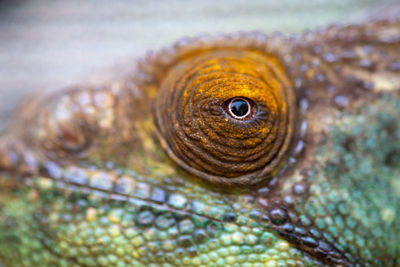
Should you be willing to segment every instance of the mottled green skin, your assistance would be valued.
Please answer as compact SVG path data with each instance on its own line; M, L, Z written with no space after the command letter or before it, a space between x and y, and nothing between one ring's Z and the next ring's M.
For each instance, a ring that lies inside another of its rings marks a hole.
M316 72L292 75L304 78L302 84L314 92L307 97L310 107L306 109L300 99L305 91L299 94L299 118L297 145L285 165L287 170L270 181L255 188L225 188L205 183L183 170L166 155L152 134L155 126L149 118L139 122L143 132L136 132L142 145L133 144L117 151L127 157L125 165L114 157L113 140L105 138L81 158L63 151L55 156L42 148L38 149L34 140L24 134L15 134L19 124L5 135L0 152L0 215L0 258L6 266L314 266L325 265L370 266L400 266L400 125L399 121L400 105L398 80L392 81L381 88L377 85L367 93L358 94L337 88L351 103L345 106L340 100L339 105L331 104L332 95L318 90L333 82L329 80L314 79L320 69ZM302 121L309 124L306 134L301 135ZM25 156L28 150L37 158L37 162ZM112 136L122 136L121 132L115 131ZM398 56L398 50L386 50ZM301 149L302 141L307 145ZM26 119L20 119L23 126ZM22 143L22 150L17 146Z
M398 99L393 100L390 95L384 95L376 103L365 106L362 101L357 106L356 111L352 113L347 112L330 127L331 134L328 140L323 141L318 147L315 164L309 173L310 189L310 196L306 201L302 200L296 202L296 209L301 215L301 223L305 228L309 227L311 217L314 223L311 228L317 237L322 235L329 241L336 244L338 248L346 248L354 255L359 255L363 259L369 261L374 267L383 265L377 259L382 257L381 252L386 250L386 254L397 260L385 262L385 266L396 266L400 264L399 254L400 250L399 206L400 200L399 188L400 160L399 156L400 146L400 126L399 121L400 103Z

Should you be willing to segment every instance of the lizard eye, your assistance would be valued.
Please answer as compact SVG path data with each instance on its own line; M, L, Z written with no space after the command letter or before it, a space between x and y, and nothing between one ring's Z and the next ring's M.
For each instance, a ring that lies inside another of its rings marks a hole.
M230 99L226 102L225 107L225 108L230 116L235 119L240 120L247 120L251 119L254 115L256 111L256 106L254 102L252 100L241 97L237 97Z
M157 132L161 145L172 159L187 171L212 183L241 184L255 184L265 180L276 174L287 154L293 131L294 105L293 90L283 68L278 59L259 51L227 49L220 49L209 51L202 51L183 57L165 71L165 76L161 78L155 108Z

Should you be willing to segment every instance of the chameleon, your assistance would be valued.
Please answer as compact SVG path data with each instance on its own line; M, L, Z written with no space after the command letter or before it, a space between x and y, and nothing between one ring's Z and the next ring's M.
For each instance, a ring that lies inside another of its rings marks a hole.
M268 35L258 32L245 32L185 38L159 51L151 52L135 63L134 70L102 85L81 84L23 102L18 113L0 137L0 259L5 266L342 266L400 266L400 20L388 19L349 25L337 25L298 36Z

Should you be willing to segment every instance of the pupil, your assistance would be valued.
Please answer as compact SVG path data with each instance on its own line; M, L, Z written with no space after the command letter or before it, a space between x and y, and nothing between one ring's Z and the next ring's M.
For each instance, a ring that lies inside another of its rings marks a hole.
M234 115L238 117L242 117L247 114L249 110L249 106L247 102L241 99L233 100L230 106L231 111Z

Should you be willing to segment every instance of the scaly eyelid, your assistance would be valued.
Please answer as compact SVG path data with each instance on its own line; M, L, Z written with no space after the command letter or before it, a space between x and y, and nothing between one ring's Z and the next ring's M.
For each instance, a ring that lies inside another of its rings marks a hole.
M270 54L250 49L218 49L191 55L165 70L166 76L160 83L156 104L155 117L158 129L158 137L163 148L168 155L185 170L194 175L212 183L223 184L249 186L271 179L286 158L292 138L295 109L293 88L290 83L285 69L279 60ZM261 116L254 111L254 117L248 120L241 120L229 114L229 100L242 97L255 103L264 103L266 108L257 109ZM225 116L207 116L206 112L217 108L204 108L204 106L223 106L225 102ZM222 100L217 104L213 103L213 99ZM215 65L213 69L209 64Z

